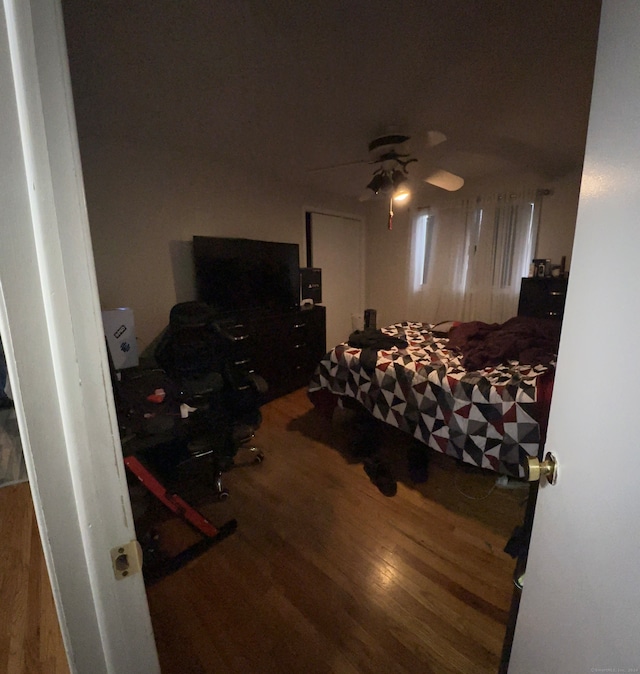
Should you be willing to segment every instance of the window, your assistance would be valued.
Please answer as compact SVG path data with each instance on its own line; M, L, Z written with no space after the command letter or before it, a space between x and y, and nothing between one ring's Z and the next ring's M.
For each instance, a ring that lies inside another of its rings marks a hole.
M527 275L535 247L539 207L543 192L523 191L517 194L505 193L447 202L432 206L418 214L414 223L413 272L413 292L410 298L410 307L421 320L430 321L449 320L502 322L516 314L521 278Z
M432 249L434 222L434 216L426 212L422 212L417 217L415 229L414 262L415 274L414 285L414 289L419 289L422 285L426 285L428 281L432 253Z

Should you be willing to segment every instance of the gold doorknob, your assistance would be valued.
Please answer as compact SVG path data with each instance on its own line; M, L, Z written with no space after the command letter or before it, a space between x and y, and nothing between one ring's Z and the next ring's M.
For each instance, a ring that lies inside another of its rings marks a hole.
M556 483L558 474L556 457L549 451L545 456L544 461L540 462L538 457L528 456L524 467L526 479L532 482L540 480L543 475L551 485Z

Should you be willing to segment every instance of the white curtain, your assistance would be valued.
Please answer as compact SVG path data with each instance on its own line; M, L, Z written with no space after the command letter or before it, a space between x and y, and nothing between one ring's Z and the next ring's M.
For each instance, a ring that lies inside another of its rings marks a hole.
M518 193L497 194L452 202L426 209L418 213L414 223L413 250L413 285L409 308L414 320L433 322L445 320L503 322L516 315L520 288L521 278L527 276L535 247L539 211L543 193L539 190L523 190Z

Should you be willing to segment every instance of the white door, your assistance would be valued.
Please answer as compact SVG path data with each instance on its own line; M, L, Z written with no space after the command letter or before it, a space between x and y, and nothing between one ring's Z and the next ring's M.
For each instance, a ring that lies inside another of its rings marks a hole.
M0 216L2 220L2 242L0 248L0 325L34 505L71 671L85 673L113 672L151 674L159 669L142 576L138 573L119 581L114 576L111 551L135 538L111 389L85 205L66 58L61 10L57 0L3 0L0 11L0 116L2 123L0 138Z
M636 0L604 0L584 172L557 373L546 448L556 454L559 464L558 484L543 486L539 492L527 568L509 669L510 674L542 674L640 671L640 403L638 387L640 380L640 31L640 3Z
M328 350L337 344L347 340L354 328L361 327L364 306L364 230L362 221L358 219L313 212L311 216L312 254L313 266L322 269L322 302L326 307L327 338L326 342Z

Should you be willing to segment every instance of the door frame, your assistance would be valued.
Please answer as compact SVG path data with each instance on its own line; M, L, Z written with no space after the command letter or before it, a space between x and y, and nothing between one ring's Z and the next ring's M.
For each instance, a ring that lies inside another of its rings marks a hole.
M0 140L3 243L0 249L0 325L33 501L62 634L71 672L160 672L142 574L116 580L110 551L136 538L113 400L84 194L69 75L61 7L58 0L3 0L0 16L0 118L4 121Z

